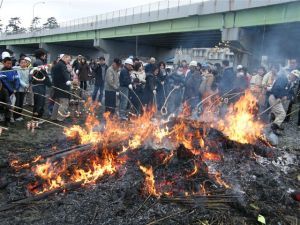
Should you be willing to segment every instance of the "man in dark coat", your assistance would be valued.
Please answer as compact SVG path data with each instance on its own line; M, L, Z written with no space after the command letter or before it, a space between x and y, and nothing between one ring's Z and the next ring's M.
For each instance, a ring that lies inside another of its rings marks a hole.
M268 100L271 107L271 113L273 113L275 117L275 119L272 124L271 128L275 134L280 134L279 130L286 116L286 111L285 113L284 105L288 99L289 93L289 84L288 79L286 75L283 71L281 71L275 81L270 91L270 95Z
M68 107L70 95L68 92L70 92L72 83L70 74L67 68L67 64L70 64L71 60L71 56L66 54L62 54L58 63L53 67L52 72L52 76L54 88L54 98L60 105L56 103L55 103L51 117L51 120L55 120L62 121L67 117L69 116L68 109Z
M130 72L133 68L133 63L132 59L128 58L129 59L126 59L124 63L125 65L123 69L121 70L120 75L119 82L120 80L120 90L121 94L120 99L120 110L119 114L121 119L123 120L127 120L127 118L126 114L128 101L129 93L129 89L132 90L133 88Z
M33 67L36 67L41 66L46 64L46 60L47 56L46 52L42 49L39 49L35 51L35 55L34 53L36 59L34 63L33 62Z
M186 78L185 83L184 102L186 102L190 108L191 111L191 113L200 101L201 99L201 94L199 90L202 80L202 78L200 72L196 70L197 66L197 62L196 61L192 61L189 65L190 70L187 75Z
M105 62L105 58L104 57L100 57L94 70L95 76L95 83L94 90L92 96L92 100L95 101L96 101L98 93L99 90L100 92L98 100L100 102L102 101L104 89L104 85L105 77L108 67Z
M226 93L230 92L234 87L235 79L236 77L232 67L229 66L229 61L227 60L223 60L222 63L223 69L224 67L223 72L219 85L219 90L220 96L222 96Z
M0 101L6 103L6 104L10 104L10 99L8 90L5 88L4 87L1 80L0 81ZM7 105L3 104L0 103L0 112L3 112L4 114L5 119L4 124L5 126L9 126L10 122L10 116L11 114L9 110L11 108Z
M167 100L167 104L166 102L168 114L173 113L179 108L182 101L183 91L185 80L183 68L182 66L178 66L180 67L175 72L168 76L166 80L168 89L168 93L169 97Z

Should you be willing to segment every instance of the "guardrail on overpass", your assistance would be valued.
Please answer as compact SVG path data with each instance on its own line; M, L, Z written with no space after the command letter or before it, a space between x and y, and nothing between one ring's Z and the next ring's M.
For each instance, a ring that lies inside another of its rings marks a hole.
M187 17L197 15L204 15L232 11L243 10L243 9L260 7L297 1L298 0L226 0L168 0L166 1L161 1L136 7L111 12L99 15L76 19L61 23L60 23L58 28L37 31L35 32L15 34L8 34L2 33L0 36L0 40L9 40L34 37L46 36L58 34L69 33L84 31L96 30L113 27L124 26L134 24L138 24Z

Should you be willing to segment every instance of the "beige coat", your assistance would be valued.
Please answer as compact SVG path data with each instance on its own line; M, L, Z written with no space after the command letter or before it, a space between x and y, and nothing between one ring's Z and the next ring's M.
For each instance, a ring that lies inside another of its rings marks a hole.
M252 93L258 100L260 105L261 105L265 102L265 98L263 90L262 82L264 77L257 74L253 76L252 76L250 80L250 89Z
M199 88L199 90L202 95L205 94L209 95L212 94L213 90L212 92L212 85L214 81L214 77L213 74L209 73L205 74L204 74L202 78L203 78L201 84Z
M112 66L110 66L107 70L105 78L105 90L108 91L118 91L119 87L120 87L119 78L119 71L112 68Z

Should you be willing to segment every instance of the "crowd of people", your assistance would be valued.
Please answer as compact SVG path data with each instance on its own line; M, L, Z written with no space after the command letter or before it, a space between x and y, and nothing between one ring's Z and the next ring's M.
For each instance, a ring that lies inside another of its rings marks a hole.
M128 120L131 114L141 115L146 110L156 109L163 116L179 113L185 103L193 113L206 113L200 109L200 101L207 97L215 95L221 96L222 102L220 106L219 116L222 117L226 114L227 106L237 100L233 95L239 96L249 89L258 100L258 111L262 112L262 119L272 121L271 128L275 134L281 135L283 121L289 121L293 105L296 101L299 91L300 71L296 59L290 59L287 66L274 64L267 68L260 66L250 74L242 64L233 69L228 60L213 64L193 61L189 62L183 60L170 68L163 62L158 63L152 56L147 64L134 57L129 57L123 61L116 57L110 66L106 63L106 59L102 56L90 62L84 57L80 55L72 62L71 56L67 54L62 54L50 65L46 64L47 53L40 49L35 52L35 60L32 64L32 58L25 55L20 55L19 61L15 63L8 52L2 52L0 79L0 109L3 115L4 127L8 126L12 123L23 120L22 111L24 104L32 105L32 119L37 121L44 116L45 103L47 99L52 100L48 104L49 117L53 121L63 121L71 115L68 110L72 87L77 87L82 91L80 96L84 99L90 93L92 100L96 103L102 103L107 111L123 120ZM298 111L298 127L300 130L300 111ZM47 93L47 87L51 89Z

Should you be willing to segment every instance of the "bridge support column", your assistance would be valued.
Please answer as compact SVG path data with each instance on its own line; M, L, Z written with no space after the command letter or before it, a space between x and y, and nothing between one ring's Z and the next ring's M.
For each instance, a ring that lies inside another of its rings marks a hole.
M261 62L261 47L259 43L260 39L261 39L260 35L254 34L253 31L248 30L241 28L230 28L226 29L222 29L222 41L229 41L231 50L235 53L235 61L234 66L241 64L247 67L251 67L252 68L258 66Z

